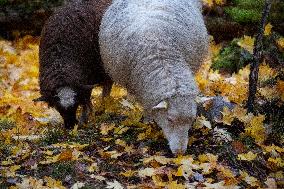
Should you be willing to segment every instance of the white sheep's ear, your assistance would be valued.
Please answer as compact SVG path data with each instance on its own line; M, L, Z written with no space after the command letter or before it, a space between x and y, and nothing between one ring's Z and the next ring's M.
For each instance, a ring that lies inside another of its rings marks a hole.
M152 108L152 110L163 109L167 109L168 108L168 104L165 100L161 102L157 105Z

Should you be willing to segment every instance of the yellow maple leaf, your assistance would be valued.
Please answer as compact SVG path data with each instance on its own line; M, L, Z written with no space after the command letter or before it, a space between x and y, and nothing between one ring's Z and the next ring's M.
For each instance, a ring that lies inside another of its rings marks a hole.
M13 165L13 167L12 165L6 173L5 176L8 177L15 177L16 175L16 171L20 169L22 167L19 165Z
M39 189L44 188L44 183L42 179L38 179L31 177L27 177L23 178L21 183L16 183L16 187L21 189L26 188L37 188Z
M123 147L125 147L127 145L126 142L120 139L117 139L115 142L115 144L119 145Z
M215 81L213 82L219 81L223 78L222 77L218 70L212 71L214 70L210 70L208 75L208 79L211 81Z
M176 171L175 176L181 176L179 177L183 176L184 171L183 170L182 166L179 166L177 172Z
M104 135L106 135L112 130L115 128L115 124L109 124L103 123L102 125L101 123L100 129L100 133Z
M281 99L280 94L282 97L282 94L273 87L265 86L267 87L258 88L258 91L261 96L269 100L277 99L279 96Z
M264 63L265 64L261 64L259 67L259 78L261 82L263 82L267 80L275 78L277 75L277 71L273 69L268 65Z
M126 89L123 88L116 85L115 84L112 88L111 95L113 97L119 98L120 96L120 98L126 96L127 94L127 93Z
M202 187L205 189L239 189L240 187L234 184L233 185L229 184L228 184L224 181L219 181L221 182L213 183L213 184L206 182L204 183L206 187Z
M78 127L77 123L74 127L69 133L71 136L78 136Z
M201 116L197 118L195 123L194 125L195 129L202 129L200 128L205 127L209 129L212 129L211 123L203 116Z
M124 153L120 153L115 150L112 151L108 151L103 153L106 155L106 156L111 158L116 159Z
M165 188L164 187L168 185L168 183L163 181L163 179L161 175L153 175L152 177L153 183L154 181L155 186L161 187Z
M208 6L211 7L214 5L214 1L212 0L203 0L203 3Z
M281 180L282 180L283 180L284 176L284 172L282 171L283 169L280 171L274 172L269 174L270 177L271 175L271 177L276 179L276 180L280 181L279 184L283 184L282 185L284 184L283 181L281 183Z
M72 160L73 155L72 154L72 150L70 149L68 149L60 153L59 158L58 156L58 160L64 161L71 160Z
M251 120L249 124L246 124L245 133L254 138L256 142L261 143L259 144L263 143L266 137L265 129L263 123L264 119L265 121L265 116L263 115L257 115L259 116L254 116Z
M276 88L279 94L281 94L281 100L284 101L284 81L280 80L278 80L276 86Z
M90 145L88 144L81 144L72 142L71 144L63 143L59 143L51 145L56 148L66 148L68 149L73 148L71 149L75 148L79 150L80 150Z
M153 161L155 161L163 165L165 165L171 162L173 160L170 158L168 158L164 156L152 156L148 158L144 158L143 161L144 164L147 164Z
M139 176L142 177L148 177L146 176L151 177L154 175L155 175L155 169L153 168L144 168L146 169L142 169L138 171Z
M135 152L134 145L126 145L124 149L125 152L129 154L131 154Z
M244 38L238 41L240 42L236 43L241 47L243 48L252 54L253 54L254 46L255 38L253 38L249 36L244 36Z
M252 153L254 152L249 151L248 153L240 154L238 154L238 159L241 160L250 161L254 160L257 156L257 154Z
M246 109L239 106L236 106L233 110L233 115L234 117L239 119L241 121L245 123L247 123L249 118L254 115L250 114L247 114L247 110Z
M264 183L269 187L266 189L277 189L277 184L275 178L269 178L269 176L265 182Z
M136 173L137 172L132 170L128 170L124 172L121 172L120 175L122 175L126 177L131 177L135 175Z
M254 177L250 176L247 172L243 171L240 171L241 179L243 180L250 185L254 187L257 186L259 186L259 181Z
M219 54L220 50L222 49L222 45L220 44L216 44L215 40L214 42L214 37L210 35L210 52L211 52L213 57L214 57ZM223 0L219 0L221 1Z
M198 160L202 163L199 166L200 169L202 169L202 173L204 174L208 174L212 172L217 166L217 162L218 156L213 155L213 154L208 153L206 154L202 154L198 156Z
M105 142L109 142L114 139L111 137L103 137L101 138L100 139Z
M202 173L206 175L207 174L213 173L211 172L216 168L216 164L208 163L201 163L199 166L201 170L202 168Z
M282 50L283 52L284 48L284 37L279 38L276 42L277 44L281 51Z
M220 177L220 179L223 179L226 186L233 185L235 185L239 183L239 182L236 178L236 176L234 172L230 169L230 167L225 166L221 165L217 165L216 169L218 170L218 177Z
M201 91L205 91L207 86L209 82L210 81L206 79L201 72L198 72L195 77L196 83L197 81L198 86Z
M203 163L209 161L207 155L205 154L201 154L198 156L198 160Z
M105 187L108 189L124 189L124 188L118 181L114 180L113 182L106 182L107 186Z
M186 187L182 184L178 184L177 181L172 181L171 183L170 181L167 187L169 189L185 189Z
M228 107L224 107L223 111L221 112L223 116L222 117L222 122L227 125L231 125L232 122L234 118L232 111L230 111Z
M129 127L127 127L123 125L122 125L118 127L115 127L114 132L116 134L120 135L124 133L128 130L129 130Z
M283 159L279 157L275 158L269 157L268 162L272 164L277 167L284 167L284 160Z
M221 5L220 6L225 4L226 2L226 0L215 0L215 2L217 5Z
M1 161L1 165L5 166L14 164L14 160L13 162L11 159L7 159L9 160Z
M93 163L88 167L88 171L91 173L93 173L97 168L97 163Z
M271 153L269 152L276 151L279 153L284 153L284 149L282 146L282 148L278 146L276 146L273 144L269 146L262 145L261 147L265 150L265 152Z
M273 26L272 27L271 23L269 23L265 26L264 35L267 36L271 34L271 30Z
M174 160L177 165L180 165L176 174L176 176L182 176L186 179L187 179L193 175L193 170L200 169L199 165L196 164L191 156L180 156Z
M44 179L46 183L46 184L49 188L64 189L66 188L63 186L61 181L58 181L50 177L46 177L48 176L44 177Z
M194 174L193 167L191 165L185 164L181 164L183 165L179 166L177 173L176 171L176 176L182 176L186 179L187 179L193 175Z
M202 154L198 156L198 159L202 162L207 162L216 163L218 158L218 156L210 153L205 153L207 154Z
M143 133L139 133L137 137L138 142L139 141L143 140L147 138L147 136L146 132L141 132Z

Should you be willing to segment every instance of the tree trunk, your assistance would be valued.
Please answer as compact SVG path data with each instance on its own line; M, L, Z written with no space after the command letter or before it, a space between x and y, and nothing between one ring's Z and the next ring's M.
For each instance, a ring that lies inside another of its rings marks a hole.
M248 112L252 113L254 112L254 108L255 98L257 90L258 79L259 65L262 59L262 48L263 38L265 26L267 22L267 18L268 18L271 6L271 0L266 0L264 10L262 16L261 22L259 28L259 30L257 34L255 42L255 46L253 54L253 58L254 57L250 68L249 83L249 93L248 100L247 104Z

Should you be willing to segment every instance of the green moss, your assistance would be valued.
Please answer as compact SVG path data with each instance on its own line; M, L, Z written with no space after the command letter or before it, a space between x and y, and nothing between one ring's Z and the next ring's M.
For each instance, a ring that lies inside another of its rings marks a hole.
M252 58L252 55L251 55L246 51L240 48L237 44L237 40L238 39L234 40L227 46L222 49L220 53L214 60L212 66L211 66L213 70L221 70L231 72L229 73L237 72L237 71L245 66L247 61Z
M262 8L262 7L264 4L264 0L234 0L232 1L233 3L234 4L241 8L252 9L257 9Z
M259 21L261 18L261 12L260 12L256 10L251 10L243 9L236 7L232 7L234 8L225 8L225 12L235 21L241 23L252 23L259 22Z
M232 0L232 5L229 6L224 8L225 12L232 20L242 24L257 23L260 21L263 10L264 4L264 0ZM271 22L275 22L280 23L278 22L283 22L284 16L283 12L284 10L284 2L279 1L275 0L277 1L273 1L270 13L269 20Z
M7 4L8 2L8 0L0 0L0 5L3 6Z

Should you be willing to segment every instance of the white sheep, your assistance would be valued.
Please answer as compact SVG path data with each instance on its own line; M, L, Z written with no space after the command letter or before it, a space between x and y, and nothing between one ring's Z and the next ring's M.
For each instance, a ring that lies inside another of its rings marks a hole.
M196 71L203 60L207 56L208 46L208 36L200 9L201 7L199 0L114 0L112 4L107 10L103 17L101 24L99 38L102 59L105 69L113 80L115 82L126 88L141 104L144 107L146 114L151 115L152 119L161 127L165 136L169 142L170 149L174 153L185 152L188 141L188 132L196 116L196 111L197 107L195 99L199 92L194 78L193 71Z

